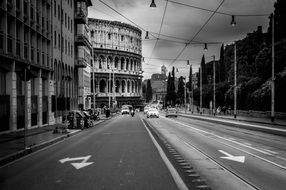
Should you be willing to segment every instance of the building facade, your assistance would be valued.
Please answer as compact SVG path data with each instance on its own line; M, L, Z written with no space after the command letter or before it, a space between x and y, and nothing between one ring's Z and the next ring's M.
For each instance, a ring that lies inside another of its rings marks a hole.
M61 122L63 116L68 110L78 108L80 103L78 101L81 72L85 69L75 61L80 55L78 50L81 45L76 43L78 39L76 37L78 25L77 19L83 19L87 20L87 7L91 5L91 0L2 0L0 2L0 92L0 120L3 122L0 128L0 132L22 130L26 127L28 129ZM79 9L86 11L77 18ZM87 61L90 66L90 60Z
M142 51L141 30L131 25L120 22L89 18L89 25L93 50L93 56L94 64L92 70L94 73L94 80L91 81L92 86L92 93L95 89L95 103L96 107L105 107L103 106L112 107L119 107L124 104L134 105L134 106L143 104L142 95L141 83L142 81ZM94 83L94 90L93 88Z
M152 92L153 98L152 96L153 101L158 101L165 102L165 97L167 93L167 74L166 76L167 71L166 67L163 65L161 68L161 74L157 73L158 74L152 74L151 79Z

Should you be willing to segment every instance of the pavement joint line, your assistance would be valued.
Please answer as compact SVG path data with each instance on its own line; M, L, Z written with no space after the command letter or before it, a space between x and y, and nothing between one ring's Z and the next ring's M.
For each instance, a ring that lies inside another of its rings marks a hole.
M153 142L166 165L170 172L173 177L173 178L177 185L180 190L188 190L187 186L186 185L174 167L166 155L163 150L160 146L156 139L154 137L151 132L146 125L142 119L141 120L148 133L150 137Z

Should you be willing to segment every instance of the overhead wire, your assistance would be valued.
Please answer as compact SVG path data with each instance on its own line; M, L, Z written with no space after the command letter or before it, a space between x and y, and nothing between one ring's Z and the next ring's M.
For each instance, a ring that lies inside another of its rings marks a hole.
M165 6L163 14L161 21L159 32L159 33L154 46L151 53L150 57L151 59L152 58L154 51L155 50L158 43L158 39L160 38L160 33L161 35L162 28L164 21L164 19L165 17L168 4L168 0L167 0ZM148 62L149 64L150 60L149 58Z
M225 0L222 0L218 7L216 8L215 13L214 11L204 24L192 38L188 43L186 43L182 50L180 52L173 61L168 67L169 67L176 62L177 59L179 58L186 48L197 36L203 29L208 23L215 14L217 10L221 7Z

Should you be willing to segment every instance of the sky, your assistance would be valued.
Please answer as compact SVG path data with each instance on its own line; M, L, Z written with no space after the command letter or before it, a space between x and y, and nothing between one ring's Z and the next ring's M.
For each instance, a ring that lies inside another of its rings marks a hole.
M197 72L203 55L205 56L206 62L213 60L213 55L218 61L220 52L220 48L222 44L230 44L237 40L243 39L247 34L256 30L258 26L262 26L264 32L267 31L269 20L268 16L272 13L275 0L168 0L155 0L156 8L149 7L152 0L92 0L93 6L89 8L89 17L115 21L119 21L140 27L142 31L142 55L144 58L142 65L144 79L150 78L152 74L159 73L162 65L167 67L169 73L173 66L179 70L178 76L188 76L189 70L187 64L187 60L189 60L194 72ZM231 15L235 15L236 26L229 25L232 19ZM149 40L145 39L145 31L149 31ZM216 10L222 14L214 13L206 10ZM204 51L204 43L207 43L208 51ZM198 9L193 7L198 7L205 10ZM180 5L186 4L190 6Z

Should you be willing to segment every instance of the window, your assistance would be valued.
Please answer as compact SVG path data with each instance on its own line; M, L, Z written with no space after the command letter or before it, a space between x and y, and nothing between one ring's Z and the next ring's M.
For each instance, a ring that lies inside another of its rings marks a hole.
M54 0L54 17L56 17L56 0Z
M67 14L65 12L65 27L67 27Z
M60 34L58 34L58 46L59 50L61 46L61 40L60 42L61 38L60 40Z
M60 22L60 15L61 17L60 12L60 5L58 5L58 19Z
M68 31L70 28L70 17L68 15L68 23L67 21L68 25Z
M57 39L56 30L55 32L54 30L54 44L56 47Z
M121 41L125 40L124 39L124 36L122 34L121 36Z
M71 18L71 33L73 30L73 22Z
M0 95L5 95L6 93L6 73L0 71Z
M108 33L108 39L111 40L111 35L112 34Z
M71 57L73 57L73 45L71 45Z
M94 31L92 29L91 34L92 39L94 36Z

